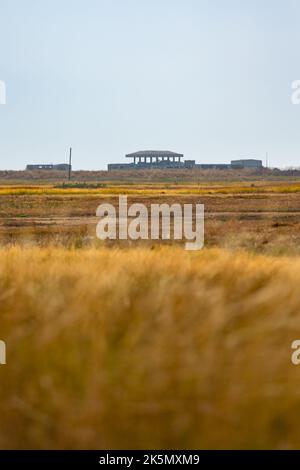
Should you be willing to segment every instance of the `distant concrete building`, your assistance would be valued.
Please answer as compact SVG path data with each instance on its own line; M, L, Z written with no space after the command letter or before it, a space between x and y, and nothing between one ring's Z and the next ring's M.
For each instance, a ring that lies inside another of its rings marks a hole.
M231 168L236 169L240 169L251 168L249 169L257 168L261 168L263 167L263 163L262 160L252 159L241 159L237 160L232 160L231 163Z
M52 170L69 171L70 167L70 165L68 164L62 163L60 164L30 164L26 166L26 170L28 171L37 170Z
M184 168L193 168L197 165L196 164L195 160L185 160L184 163Z
M125 170L132 169L136 169L136 166L133 164L123 163L119 163L121 164L115 163L117 164L109 164L107 165L108 171L119 170Z
M26 166L26 170L51 170L53 169L53 165L51 164L30 164Z
M213 164L213 163L211 164L196 164L195 167L201 169L215 169L219 170L230 169L231 167L231 165L229 164L223 164L219 163Z
M209 164L198 164L194 161L196 160L185 160L184 163L184 168L188 168L190 169L194 168L203 169L230 169L232 165L228 164L213 163Z
M263 167L262 160L250 159L246 159L232 160L231 163L202 163L198 164L195 160L188 160L182 161L185 155L169 151L144 150L128 154L124 157L131 159L131 163L108 164L108 171L117 170L144 169L151 169L155 168L160 169L178 168L187 169L199 169L216 170L256 168L257 169Z
M141 151L125 155L127 159L128 158L133 159L133 163L136 165L140 165L144 166L144 165L168 167L174 167L183 166L181 159L183 158L183 154L179 154L174 152L168 151L157 151L151 150L149 151Z
M184 167L184 163L181 160L185 157L181 154L169 151L144 150L125 155L127 156L125 158L133 160L129 163L115 164L108 164L108 170L139 169L164 168L180 168Z
M54 170L69 171L70 168L72 171L72 165L71 165L64 163L60 163L62 164L57 164L53 165L53 168Z

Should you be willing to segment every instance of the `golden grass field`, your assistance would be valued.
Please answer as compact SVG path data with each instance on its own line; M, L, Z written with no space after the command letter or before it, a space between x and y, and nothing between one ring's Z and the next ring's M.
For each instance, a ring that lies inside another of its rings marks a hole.
M300 367L291 364L291 343L300 337L300 195L297 181L264 182L254 181L233 183L211 182L202 185L203 193L193 193L194 184L165 185L151 182L131 186L130 201L155 202L205 203L206 215L205 248L198 252L186 252L181 244L153 242L106 243L95 240L96 207L104 200L115 204L118 185L108 184L102 188L69 188L29 183L0 186L0 339L7 343L7 364L0 367L1 384L0 393L0 449L103 449L107 448L140 449L229 449L296 449L300 447L300 433L298 423ZM254 188L254 192L240 191L244 187Z

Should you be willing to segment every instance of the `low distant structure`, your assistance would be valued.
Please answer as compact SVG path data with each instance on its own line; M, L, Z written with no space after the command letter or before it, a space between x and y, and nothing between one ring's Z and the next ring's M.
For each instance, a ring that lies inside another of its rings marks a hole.
M197 164L195 160L185 160L184 163L184 168L188 168L193 169L191 168L210 169L221 169L219 170L226 169L230 169L232 165L228 164L215 163L207 164Z
M232 160L231 163L231 168L235 169L254 168L261 168L263 167L263 163L262 160L252 159L240 159L238 160Z
M185 160L184 163L184 168L194 168L196 164L195 160Z
M131 159L131 163L124 163L108 164L108 171L118 170L143 169L188 169L192 169L196 168L201 169L217 169L221 170L232 169L245 169L247 168L258 169L263 167L262 160L248 159L232 160L231 163L219 163L199 164L194 160L187 160L183 161L184 155L182 154L169 151L153 150L143 150L125 155L126 159Z
M213 164L196 164L195 166L196 168L205 169L216 169L218 170L231 169L231 164L223 164L219 163L215 164L211 163Z
M26 170L28 171L37 170L53 170L68 171L71 169L71 165L64 163L60 163L62 164L30 164L26 166Z

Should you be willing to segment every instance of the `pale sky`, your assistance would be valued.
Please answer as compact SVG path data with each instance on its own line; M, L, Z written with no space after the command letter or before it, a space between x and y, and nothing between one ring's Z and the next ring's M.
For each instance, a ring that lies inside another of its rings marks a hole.
M172 150L184 154L186 159L195 159L198 163L225 162L238 158L264 158L268 150L271 166L300 166L300 106L291 105L291 83L300 78L300 0L25 0L0 0L0 80L5 81L7 89L7 105L0 105L0 169L24 169L27 163L59 163L67 160L69 146L73 147L74 169L104 169L108 163L125 161L125 154L144 149Z

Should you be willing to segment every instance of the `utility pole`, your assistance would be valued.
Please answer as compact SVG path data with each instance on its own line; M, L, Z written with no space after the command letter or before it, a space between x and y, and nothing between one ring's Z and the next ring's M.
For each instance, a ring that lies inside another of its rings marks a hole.
M266 168L268 168L268 152L266 152Z
M72 147L70 148L69 159L69 164L68 175L68 179L71 180L71 176L72 160Z

